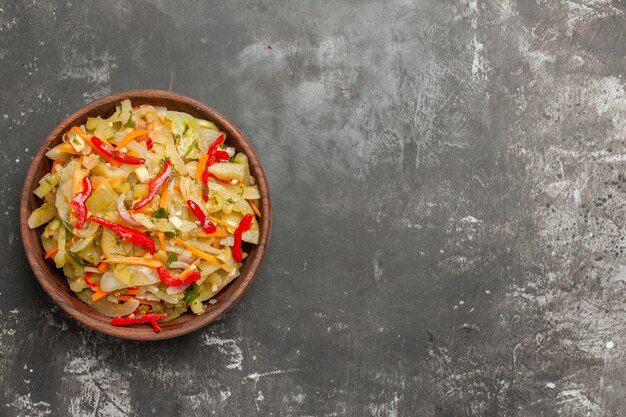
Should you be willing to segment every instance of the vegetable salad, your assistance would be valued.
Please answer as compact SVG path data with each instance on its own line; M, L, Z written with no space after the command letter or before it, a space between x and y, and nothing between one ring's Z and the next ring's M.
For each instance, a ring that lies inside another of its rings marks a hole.
M214 123L187 114L149 105L132 106L130 100L123 100L109 118L89 118L84 125L71 127L63 136L63 142L45 153L53 162L51 172L43 177L34 193L43 200L42 206L33 211L28 221L30 229L45 225L41 238L46 258L62 269L71 289L85 302L101 313L113 318L112 325L148 323L160 332L159 323L174 319L189 309L196 314L202 314L213 296L239 275L242 260L246 257L242 243L258 244L259 191L250 172L247 156L226 145L226 137Z

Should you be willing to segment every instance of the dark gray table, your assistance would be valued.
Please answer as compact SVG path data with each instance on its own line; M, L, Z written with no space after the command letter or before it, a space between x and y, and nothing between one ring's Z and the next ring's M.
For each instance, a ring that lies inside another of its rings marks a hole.
M626 345L624 232L626 193L626 2L618 0L347 1L343 2L273 1L13 1L2 0L0 11L0 157L3 164L0 185L1 240L0 293L0 416L252 416L616 416L626 414L624 349ZM187 94L214 106L238 125L252 141L268 172L276 220L269 254L254 285L241 302L221 320L203 330L169 342L140 344L116 340L83 328L52 303L37 284L24 257L18 226L19 193L29 160L47 133L68 113L95 97L129 88L160 88Z

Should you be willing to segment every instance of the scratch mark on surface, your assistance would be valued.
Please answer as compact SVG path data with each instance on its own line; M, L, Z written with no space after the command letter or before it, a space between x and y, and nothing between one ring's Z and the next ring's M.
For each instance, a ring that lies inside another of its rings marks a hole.
M249 379L258 382L259 379L262 378L269 376L279 375L301 371L301 369L299 368L295 368L291 369L283 370L278 370L261 373L254 372L246 376L245 379Z

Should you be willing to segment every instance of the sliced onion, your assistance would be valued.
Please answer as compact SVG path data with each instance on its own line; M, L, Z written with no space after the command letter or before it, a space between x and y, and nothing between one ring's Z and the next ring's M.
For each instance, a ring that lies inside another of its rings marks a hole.
M176 304L180 301L181 297L179 295L175 294L168 294L164 291L160 291L155 285L150 285L152 286L147 287L147 291L148 291L164 301L171 304Z
M103 274L99 284L102 291L115 291L121 289L126 288L130 286L118 280L115 275L111 271L107 271L107 272Z
M234 236L228 236L223 238L218 242L222 245L227 246L234 246Z
M90 305L97 311L104 315L111 317L118 316L126 316L132 313L139 307L140 303L137 299L130 299L122 304L116 304L109 302L106 298L102 298L96 301L92 301Z
M166 246L166 251L169 252L173 252L179 254L183 254L185 250L184 249L177 246Z
M150 293L146 293L142 298L149 301L157 301L157 302L161 301L161 299L155 295L154 295Z
M180 261L175 261L171 263L169 265L171 269L185 269L189 267L190 265L190 264Z
M140 213L133 213L131 216L132 218L148 229L153 229L155 225L153 221L146 214Z
M132 225L137 226L141 225L141 224L131 217L131 216L126 209L124 203L124 199L125 195L121 194L118 200L117 205L118 212L121 218L126 222Z
M96 233L99 226L97 223L89 222L88 221L88 226L80 229L73 229L72 232L75 236L77 236L81 238L86 238L95 234Z
M169 294L176 294L184 292L192 283L188 283L180 286L170 286L166 289L166 293Z
M194 261L193 260L190 256L182 255L178 257L178 261L184 262L188 264L190 264Z
M168 111L166 107L158 106L154 106L154 108L159 115L160 116L165 118L168 112Z
M160 280L155 270L144 266L129 266L123 267L121 264L117 269L113 271L117 280L126 284L126 287L136 287L158 283Z

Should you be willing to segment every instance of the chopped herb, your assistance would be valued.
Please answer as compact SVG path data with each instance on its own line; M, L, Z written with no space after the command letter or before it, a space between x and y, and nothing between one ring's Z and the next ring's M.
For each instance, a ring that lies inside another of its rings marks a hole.
M192 143L187 150L183 157L183 158L187 158L196 145L197 141L195 138Z
M167 231L165 232L164 233L165 237L170 238L175 238L177 236L177 232Z
M169 255L166 261L165 265L168 266L173 262L177 261L178 259L178 258L177 254L173 253Z
M164 219L169 217L169 213L170 214L168 210L162 207L159 208L159 209L153 212L151 216L154 218L160 219Z
M138 307L138 311L142 314L146 314L149 310L150 307L146 305L141 305Z
M67 254L73 262L80 266L84 267L85 265L85 264L81 258L77 255L74 253L70 251L66 251Z
M128 119L124 126L127 127L135 128L135 123L132 119L132 114L131 114Z
M196 291L193 285L192 285L185 290L184 294L183 301L187 301L185 302L190 303L196 299L199 295L198 291Z

